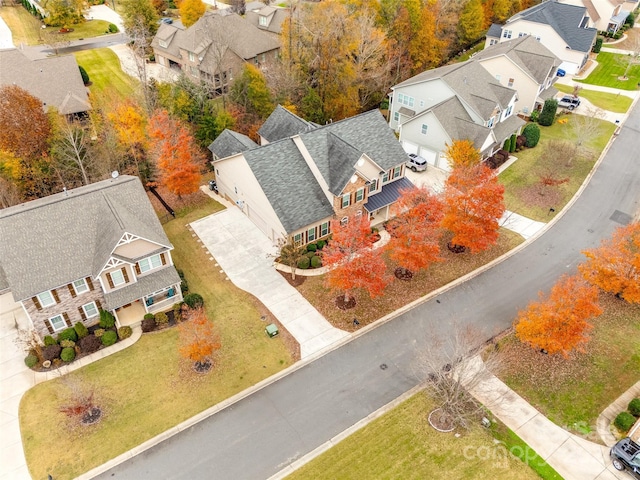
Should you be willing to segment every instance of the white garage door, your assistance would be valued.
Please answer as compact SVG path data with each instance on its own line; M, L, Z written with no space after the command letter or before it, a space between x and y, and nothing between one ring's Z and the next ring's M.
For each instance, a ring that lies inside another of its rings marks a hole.
M429 165L433 165L434 166L436 165L437 153L431 150L421 147L420 150L420 156L421 156L426 159Z
M409 142L403 140L402 145L406 153L412 153L417 154L418 150L418 146Z

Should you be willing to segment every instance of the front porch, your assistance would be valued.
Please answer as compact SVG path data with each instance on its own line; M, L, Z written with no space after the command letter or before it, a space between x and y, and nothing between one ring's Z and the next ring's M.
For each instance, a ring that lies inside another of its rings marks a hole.
M393 182L383 185L381 191L368 197L365 208L369 215L369 219L372 227L382 224L392 216L391 205L397 201L403 189L411 189L414 185L408 178L404 177Z
M176 303L182 302L183 298L178 284L171 286L143 297L123 306L116 308L113 312L116 318L118 326L136 326L140 324L143 319L145 314L150 313L154 314L159 312L168 310Z
M118 326L129 326L133 327L139 325L142 321L144 316L147 312L143 303L139 300L118 308L113 311Z

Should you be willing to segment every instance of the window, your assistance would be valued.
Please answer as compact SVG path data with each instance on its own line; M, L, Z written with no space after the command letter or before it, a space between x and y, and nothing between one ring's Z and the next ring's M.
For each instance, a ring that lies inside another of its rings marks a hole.
M419 104L421 106L419 107L424 107L425 103L424 100L420 100Z
M80 294L88 291L90 289L89 288L85 279L83 278L84 279L77 280L73 282L73 286L76 293L76 294Z
M490 46L494 45L498 43L498 40L496 39L491 39L490 42L489 46Z
M110 273L110 274L114 287L125 283L125 279L122 270L117 270Z
M193 52L189 52L189 61L194 62L196 61L196 57L194 53Z
M42 308L44 308L53 305L57 303L51 292L52 291L46 291L41 293L37 295L37 298Z
M294 245L298 246L302 244L302 234L300 233L298 233L294 235Z
M267 16L260 16L259 19L259 25L264 26L268 26Z
M316 236L316 232L315 227L311 228L310 228L307 233L307 238L308 242L315 240Z
M159 254L143 259L138 262L139 267L141 274L151 270L160 267L163 263Z
M361 188L356 191L356 196L355 201L358 202L362 201L364 198L364 188Z
M87 319L90 318L98 316L99 314L98 310L96 306L95 302L92 302L82 306L82 308L85 314Z
M398 121L399 119L399 112L395 111L397 112L394 112L394 116L393 117L394 121Z
M369 187L369 193L373 192L377 190L377 186L378 182L377 179L373 179L370 184Z
M512 36L512 31L510 30L504 30L502 35L504 39L505 38L510 39Z
M508 85L508 87L513 87L515 80L514 78L509 78Z
M62 315L56 315L56 316L49 319L50 322L52 327L55 332L65 329L67 326L65 321Z
M345 208L349 206L350 204L350 194L346 194L342 196L342 208Z
M167 42L164 40L159 40L159 46L163 48L167 48Z
M398 95L398 102L403 105L410 107L414 107L414 98L410 96L400 93Z
M358 217L358 220L361 216L362 218L362 211L360 210L358 210L355 215L357 219Z
M383 175L382 182L383 184L388 182L389 180L389 174L390 173L386 172Z
M326 223L321 224L320 229L320 236L323 236L321 237L328 235L329 231L329 222L324 222Z
M494 124L495 118L493 117L491 117L488 122L487 126L490 128L492 128Z
M496 80L500 81L501 80L501 76L502 75L498 74L496 75L495 76Z
M398 166L393 169L393 179L397 178L400 176L401 172L401 166Z
M541 41L541 37L538 35L534 35L534 38L539 42Z
M526 35L526 34L521 32L518 34L518 38L520 38Z
M348 216L347 218L346 216L342 218L340 222L340 224L343 228L346 224L347 226L348 220Z
M425 135L427 134L428 126L429 125L423 124L422 124L421 128L421 132L424 136Z
M505 117L505 118L511 115L513 108L512 104L507 110Z

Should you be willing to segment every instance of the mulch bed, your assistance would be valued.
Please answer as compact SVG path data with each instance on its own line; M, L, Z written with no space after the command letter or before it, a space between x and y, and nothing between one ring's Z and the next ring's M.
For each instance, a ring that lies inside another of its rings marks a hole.
M295 288L303 284L305 281L307 277L305 276L300 275L296 275L295 280L294 280L289 272L284 272L277 270L289 284Z
M335 305L341 310L346 310L350 309L355 308L356 304L356 300L355 297L351 296L348 300L345 300L345 295L341 295L335 298Z
M405 268L399 267L397 267L394 271L394 273L395 277L401 280L406 281L410 281L413 277L413 272Z

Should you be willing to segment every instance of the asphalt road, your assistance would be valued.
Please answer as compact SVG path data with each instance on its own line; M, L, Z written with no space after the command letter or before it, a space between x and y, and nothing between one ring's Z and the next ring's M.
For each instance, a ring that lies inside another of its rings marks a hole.
M73 53L78 51L102 48L127 43L129 40L126 34L122 33L118 33L104 36L71 41L68 46L61 48L57 51L59 55ZM22 47L31 58L43 58L49 56L55 55L56 52L50 46L44 45Z
M542 290L547 290L562 273L574 273L577 264L583 260L580 250L597 245L623 222L640 211L640 161L637 152L640 129L640 110L636 107L583 194L559 222L527 247L500 264L469 281L440 295L435 299L422 304L272 384L228 408L103 474L99 478L134 479L265 479L408 390L420 381L415 360L433 332L446 332L453 323L470 323L483 328L488 337L510 325L518 309L524 306Z

